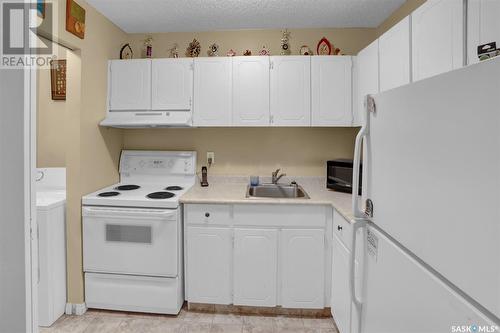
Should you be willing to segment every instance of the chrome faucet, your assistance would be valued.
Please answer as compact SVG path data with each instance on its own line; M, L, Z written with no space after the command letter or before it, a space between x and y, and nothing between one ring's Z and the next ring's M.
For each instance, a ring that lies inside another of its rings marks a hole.
M276 171L272 172L272 184L274 184L276 185L280 179L286 175L285 173L279 174L279 173L281 169L277 169Z

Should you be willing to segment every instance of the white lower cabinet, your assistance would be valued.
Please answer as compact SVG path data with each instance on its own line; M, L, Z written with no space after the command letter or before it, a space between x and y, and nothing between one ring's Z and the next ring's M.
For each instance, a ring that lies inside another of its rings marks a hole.
M277 305L277 288L276 284L277 274L277 255L278 231L274 229L244 229L236 228L234 231L234 305L265 306L273 307Z
M331 276L330 277L331 249L326 241L326 230L331 230L332 208L325 206L299 205L233 205L187 204L185 208L186 288L187 301L192 303L229 304L249 306L322 309L329 304Z
M324 230L290 229L281 230L280 241L281 283L281 306L288 308L323 308L325 303L324 287L325 283L325 276L324 272L325 260L325 235Z
M197 303L226 304L232 304L231 269L232 241L232 230L229 228L193 227L187 227L187 250L188 256L186 277L187 281L187 293L189 301Z
M349 262L351 253L335 235L332 242L333 252L332 281L331 312L340 333L350 332L351 328L351 299L349 281Z

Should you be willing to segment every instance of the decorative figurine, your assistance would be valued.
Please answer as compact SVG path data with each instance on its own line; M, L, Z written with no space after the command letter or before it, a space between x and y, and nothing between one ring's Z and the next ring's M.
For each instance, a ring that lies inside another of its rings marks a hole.
M251 50L248 50L248 49L242 54L245 56L251 56L252 54Z
M310 48L306 45L302 45L304 46L301 46L299 53L302 55L313 55L313 53Z
M150 36L146 38L144 42L144 45L146 49L146 58L152 58L152 46L153 38Z
M173 47L170 50L169 48L170 58L179 58L178 49L178 45L176 42Z
M262 56L270 56L271 54L270 52L265 45L264 45L260 51L259 50L259 55Z
M282 32L281 45L281 50L280 54L283 55L290 55L291 53L289 40L290 38L290 32L286 29Z
M232 57L236 55L236 52L232 49L230 49L227 53L226 55L229 57Z
M189 57L198 57L200 53L201 49L200 43L195 39L193 39L193 41L189 44L187 49L186 52L186 56Z
M332 53L332 47L329 41L324 37L318 42L317 49L317 54L320 55L331 55Z
M128 44L123 45L123 46L120 51L120 59L132 59L133 57L133 52L131 48L130 44L126 43Z
M210 57L217 57L218 55L219 50L219 46L215 43L214 43L209 46L209 50L207 52Z

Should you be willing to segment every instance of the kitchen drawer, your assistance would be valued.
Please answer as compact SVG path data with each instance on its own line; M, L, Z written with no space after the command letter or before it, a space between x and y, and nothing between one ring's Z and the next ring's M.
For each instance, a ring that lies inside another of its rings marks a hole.
M181 284L178 278L166 278L110 274L85 273L85 300L87 307L92 308L115 310L171 314L178 314L183 302L183 297Z
M348 250L351 251L352 233L353 231L352 224L344 218L341 214L334 210L333 223L333 232L343 243Z
M234 225L243 226L283 227L285 228L290 227L325 228L326 222L326 215L330 207L315 205L285 205L281 204L273 205L266 204L250 205L234 205Z
M230 205L198 204L189 204L185 206L185 220L187 224L207 225L230 225L232 222L232 213L231 215L232 208Z

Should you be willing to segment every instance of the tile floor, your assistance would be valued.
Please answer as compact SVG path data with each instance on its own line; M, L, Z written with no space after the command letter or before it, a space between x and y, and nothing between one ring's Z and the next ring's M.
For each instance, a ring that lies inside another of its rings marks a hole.
M318 319L295 316L261 316L196 312L183 309L178 316L154 315L120 312L89 310L82 316L63 316L49 328L41 328L40 333L286 333L338 333L333 319L329 318Z

